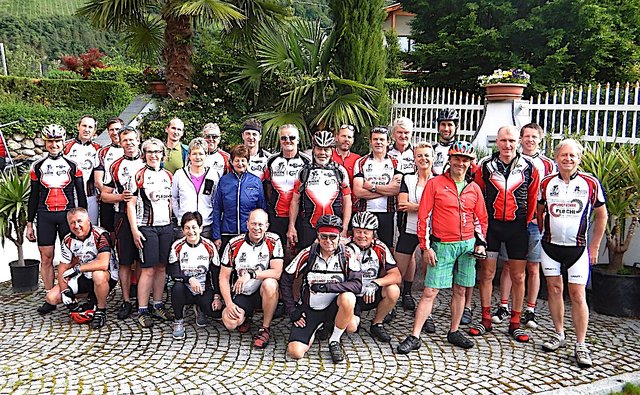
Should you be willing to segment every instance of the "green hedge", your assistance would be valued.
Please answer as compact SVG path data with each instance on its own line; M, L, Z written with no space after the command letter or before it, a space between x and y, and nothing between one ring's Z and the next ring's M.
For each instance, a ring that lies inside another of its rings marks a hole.
M389 92L390 91L397 90L411 87L412 83L402 78L385 78L384 81L385 86Z
M74 80L58 79L36 79L6 76L0 76L0 102L9 101L20 101L33 104L40 104L48 106L65 107L70 109L87 111L91 108L105 109L124 108L131 100L133 96L127 84L123 82L107 81Z
M103 128L107 119L119 115L125 107L109 109L105 108L99 109L76 109L49 107L38 104L30 104L14 101L5 101L0 104L0 122L8 122L23 118L26 122L14 125L2 129L2 133L9 136L15 133L21 133L33 138L45 125L54 123L63 126L67 131L69 137L75 135L77 121L82 115L89 114L95 117L98 121L98 131Z
M147 88L147 84L142 68L130 66L108 66L110 67L92 69L92 74L87 78L91 80L114 81L127 83L131 89L138 93L146 93Z

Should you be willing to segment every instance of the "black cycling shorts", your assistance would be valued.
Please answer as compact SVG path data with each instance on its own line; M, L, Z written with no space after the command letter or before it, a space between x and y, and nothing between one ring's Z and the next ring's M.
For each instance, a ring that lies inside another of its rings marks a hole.
M526 260L528 252L528 241L529 237L526 221L514 221L506 222L490 219L488 224L487 239L487 245L486 252L500 252L501 243L504 243L507 251L507 256L512 260Z
M337 297L328 307L322 310L313 310L307 305L301 306L306 315L306 325L302 329L292 324L291 331L289 337L289 342L300 342L304 344L309 345L314 334L321 324L328 325L334 321L338 310L337 301Z
M393 247L394 236L394 221L395 213L374 212L373 214L378 218L379 226L377 231L377 235L380 240L384 242L385 245L391 249L395 248Z
M119 265L127 266L131 266L135 260L140 260L140 255L137 247L135 246L128 218L125 213L116 212L114 218L114 224L116 236L116 250L118 257Z
M238 294L233 296L233 302L245 312L245 317L251 317L256 309L262 309L262 298L260 294L260 288L253 293L249 295L242 294Z
M173 225L169 224L162 226L143 226L138 228L146 240L142 241L143 246L142 251L142 257L141 268L149 268L161 265L167 266L171 247L174 240Z
M38 246L54 246L55 244L56 234L61 242L65 236L70 233L70 229L68 223L66 215L68 211L62 211L52 212L39 210L37 213L36 234Z
M114 204L104 202L100 202L100 213L99 217L100 221L100 226L110 232L114 232L115 230L114 220L115 212Z
M382 293L382 287L379 287L376 292L374 301L371 303L364 303L364 296L357 296L356 304L355 309L355 314L358 315L362 312L371 310L375 309L383 298Z
M413 255L414 252L419 243L417 235L401 232L397 242L395 252L401 253L409 255Z
M97 298L95 294L94 287L94 283L92 279L88 278L81 274L78 279L78 290L77 294L88 294L89 299L95 304L97 304ZM109 281L109 293L115 288L117 284L117 280L110 278Z

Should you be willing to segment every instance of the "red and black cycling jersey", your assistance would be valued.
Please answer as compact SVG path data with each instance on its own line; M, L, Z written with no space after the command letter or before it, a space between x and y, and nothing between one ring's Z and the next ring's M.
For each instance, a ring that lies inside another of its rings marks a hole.
M480 187L484 195L487 210L490 219L501 221L523 221L530 222L534 217L536 210L536 202L540 181L539 174L532 162L518 153L512 161L508 164L503 163L499 158L499 151L481 160L478 171L475 172L475 181Z
M341 165L330 164L324 167L319 166L315 164L308 164L303 167L299 174L294 186L294 193L300 194L301 204L304 222L315 228L315 224L322 215L334 215L342 217L343 213L343 196L352 194L348 182L348 175L345 169Z
M267 162L272 155L267 151L260 148L259 149L256 154L251 156L248 164L247 171L255 175L261 179L261 181L265 181L265 171Z
M83 179L82 172L76 163L66 158L61 154L55 157L48 156L34 163L30 171L31 185L31 190L28 205L28 222L33 222L36 216L37 211L49 211L54 212L65 211L70 209L76 207L75 201L77 197L78 206L87 208L87 201L83 185Z
M135 176L137 172L145 166L139 154L136 157L129 157L124 155L112 163L109 169L110 177L110 182L106 185L114 189L113 194L122 194L124 190L132 191L135 190ZM114 203L115 212L126 213L126 202Z
M170 172L162 168L156 169L146 165L136 173L135 180L135 187L132 192L137 198L136 222L138 226L163 226L171 224L171 194L172 176Z
M95 190L94 175L93 173L94 169L99 166L98 151L100 149L100 145L91 141L83 143L78 138L66 141L63 151L65 157L77 163L83 174L84 185L86 196L95 196Z
M104 171L103 181L103 185L108 185L111 181L111 176L109 170L112 164L118 159L124 155L124 149L118 145L114 143L103 147L98 150L98 158L99 164L94 170Z
M290 208L290 204L294 191L294 186L300 171L304 165L311 162L310 158L305 154L297 153L293 158L285 158L281 152L271 156L267 162L264 172L264 179L265 191L269 198L268 203L269 214L279 217L283 217L288 218Z

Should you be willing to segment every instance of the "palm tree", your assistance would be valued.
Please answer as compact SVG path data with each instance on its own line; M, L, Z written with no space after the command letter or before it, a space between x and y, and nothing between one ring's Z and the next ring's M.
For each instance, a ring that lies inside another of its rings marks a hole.
M162 58L165 65L165 74L169 95L176 99L182 100L187 97L194 69L191 61L193 48L192 41L195 25L214 25L222 27L229 32L246 31L253 27L247 22L258 23L270 20L276 20L286 14L286 10L269 0L239 0L233 1L207 0L89 0L86 5L80 8L77 13L88 18L96 27L117 31L124 31L125 39L133 53L142 60L157 59Z
M247 93L255 98L259 97L263 79L276 78L288 86L273 110L251 115L263 121L266 144L275 146L276 130L280 125L288 123L296 124L301 131L334 128L346 123L354 125L360 130L364 127L369 127L378 116L374 105L379 91L374 87L340 77L332 62L335 46L335 36L327 34L317 21L295 20L287 24L282 24L278 27L270 25L262 25L255 33L255 52L247 53L238 60L238 69L231 82L242 82ZM303 144L308 142L309 135L302 133Z

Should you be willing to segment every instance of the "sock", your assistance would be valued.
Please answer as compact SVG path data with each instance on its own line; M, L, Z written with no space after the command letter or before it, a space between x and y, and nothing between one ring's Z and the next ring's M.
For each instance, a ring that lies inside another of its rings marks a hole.
M563 331L561 332L556 332L560 337L563 341L565 338L565 332Z
M164 302L160 301L153 300L153 307L156 308L160 308L164 307L163 303Z
M481 324L487 329L492 327L491 314L491 306L487 306L489 307L482 307L482 315Z
M513 310L511 313L511 317L509 323L509 330L511 331L520 328L520 321L521 313L522 312Z
M500 307L503 307L507 309L508 311L508 299L501 299L500 303Z
M526 305L525 311L531 312L533 313L535 309L535 303L532 304L527 302L527 307Z
M334 326L334 329L332 334L329 340L330 343L334 341L340 342L340 339L346 328L345 329L341 329L336 326Z
M411 290L413 282L411 281L404 281L403 284L403 295L411 294Z
M179 318L181 319L175 319L175 323L183 324L182 323L184 322L183 318Z
M149 312L148 306L139 306L138 310L139 314L148 314Z

